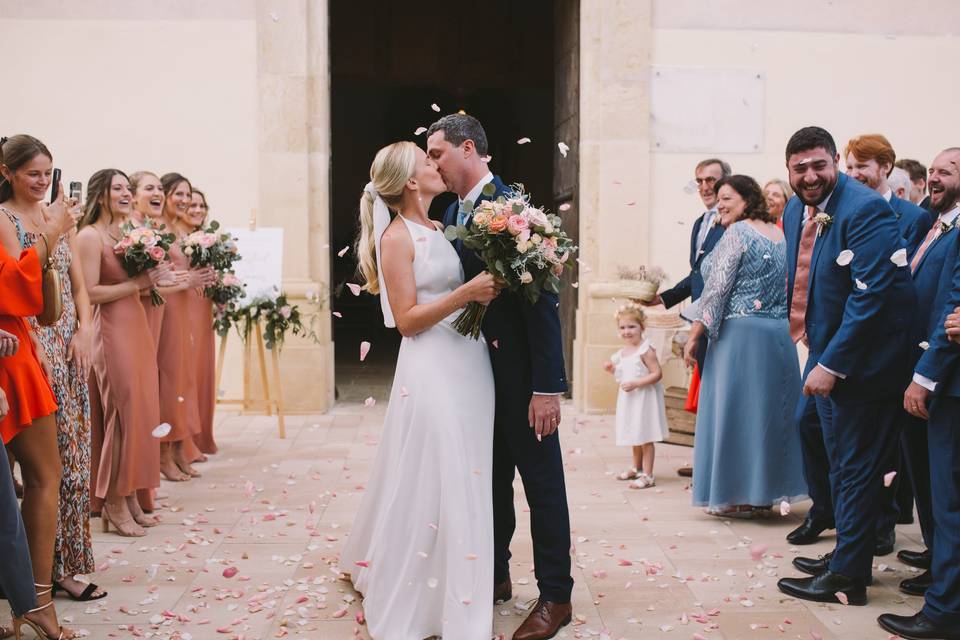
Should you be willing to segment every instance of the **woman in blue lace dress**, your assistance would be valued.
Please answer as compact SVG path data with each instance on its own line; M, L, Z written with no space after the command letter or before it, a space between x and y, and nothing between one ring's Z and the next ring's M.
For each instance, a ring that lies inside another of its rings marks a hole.
M693 505L707 507L707 514L729 517L750 517L765 512L772 505L804 499L807 490L802 471L799 435L793 419L801 388L798 354L789 334L786 292L786 261L784 237L767 211L760 186L749 176L734 175L717 182L719 223L727 227L723 237L704 262L705 287L684 356L690 365L697 340L705 331L710 337L708 357L702 373L694 452Z

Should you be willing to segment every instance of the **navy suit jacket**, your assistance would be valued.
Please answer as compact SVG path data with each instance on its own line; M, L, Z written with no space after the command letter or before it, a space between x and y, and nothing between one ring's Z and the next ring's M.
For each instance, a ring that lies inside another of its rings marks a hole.
M484 319L482 329L489 348L494 375L497 398L497 414L503 415L505 411L520 415L525 421L531 393L561 393L567 391L562 343L558 295L543 290L537 304L531 305L517 294L504 290L489 306ZM459 240L453 243L460 255L466 281L484 271L484 263L473 251L463 247ZM491 196L481 195L474 204L508 194L509 190L498 176L494 176L495 193ZM455 225L459 206L455 200L446 211L443 222L445 226Z
M936 217L932 213L921 208L908 201L892 195L889 203L895 214L909 254L913 254L925 238Z
M833 221L816 240L811 260L805 325L810 354L806 371L818 364L847 377L838 381L831 396L837 403L874 400L884 393L901 393L907 369L907 334L912 322L916 299L909 267L897 267L890 257L904 246L892 209L883 197L867 187L841 173L826 208ZM800 238L806 208L795 195L785 207L784 227L788 265L787 276L788 309L791 304ZM838 265L836 259L842 250L851 250L855 256L847 266Z
M919 343L924 342L931 343L938 322L943 314L944 306L951 292L953 273L960 248L960 229L953 228L935 239L924 253L913 275L914 285L917 297L917 308L911 330L908 348L911 355L909 363L911 373L925 352ZM915 252L910 255L911 262Z
M935 394L960 397L960 345L947 340L944 324L947 315L960 305L960 229L955 228L942 238L946 245L944 262L940 277L938 294L934 301L934 307L929 316L928 348L923 353L915 367L916 372L938 383Z
M695 221L691 235L690 252L689 262L691 267L691 272L673 287L660 293L661 300L667 309L689 298L694 301L701 297L704 287L704 282L701 270L701 262L712 250L723 234L725 229L722 225L716 224L708 232L700 251L698 252L696 246L698 236L705 217L705 212ZM719 214L714 213L714 221Z

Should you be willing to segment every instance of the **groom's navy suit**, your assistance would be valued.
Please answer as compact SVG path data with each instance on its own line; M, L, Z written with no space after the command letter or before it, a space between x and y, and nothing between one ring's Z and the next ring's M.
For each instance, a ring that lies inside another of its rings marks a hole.
M558 432L537 441L529 420L528 411L532 393L559 394L567 391L557 296L545 290L534 306L517 295L505 289L488 307L482 327L488 346L494 375L496 399L494 434L493 473L495 584L509 579L510 542L516 526L513 497L514 474L519 470L530 512L536 576L542 600L558 603L569 603L573 584L570 556L570 528L561 452ZM465 280L469 280L484 270L484 263L458 240L454 243L463 264ZM499 177L493 176L495 189L493 196L480 195L477 202L505 195L509 191ZM459 204L455 201L445 213L444 226L456 225ZM463 384L467 381L451 381L452 384Z
M904 246L894 213L881 195L841 174L824 210L833 219L815 241L810 264L805 324L809 353L804 379L818 365L841 375L829 396L814 398L827 459L838 545L830 563L830 571L861 580L870 576L880 504L884 465L895 445L897 410L901 404L907 374L908 336L917 302L908 266L896 267L891 257ZM795 196L787 205L784 215L788 265L788 307L791 303L801 235L806 214L804 205ZM804 397L797 408L801 427L811 399ZM853 259L847 266L836 263L842 250L852 251ZM803 438L805 472L809 476L807 442Z

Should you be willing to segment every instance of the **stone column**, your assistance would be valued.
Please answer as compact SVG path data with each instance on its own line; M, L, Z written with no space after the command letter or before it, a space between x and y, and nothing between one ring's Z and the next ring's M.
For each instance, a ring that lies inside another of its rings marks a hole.
M609 294L620 263L636 266L649 258L650 226L649 80L651 37L651 0L596 0L580 4L580 170L579 174L580 248L581 269L578 291L577 335L574 343L575 379L574 401L580 411L609 411L615 402L616 386L601 364L620 346L612 316L618 304Z
M281 353L281 382L286 408L292 412L322 413L332 407L334 394L334 371L329 302L326 295L329 290L329 198L329 80L327 31L328 15L327 0L256 0L258 54L259 134L259 167L260 185L257 212L257 225L284 227L283 289L306 315L317 309L307 298L309 294L319 293L324 303L313 325L321 343L298 337L289 337ZM258 386L246 390L255 396ZM257 367L255 360L245 365Z

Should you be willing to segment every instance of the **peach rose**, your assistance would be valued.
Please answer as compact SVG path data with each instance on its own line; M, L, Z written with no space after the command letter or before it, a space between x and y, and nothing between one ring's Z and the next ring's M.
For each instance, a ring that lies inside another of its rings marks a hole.
M507 229L508 221L507 216L499 214L492 217L488 226L489 230L494 233L499 233Z
M526 284L530 284L533 280L533 276L527 270L521 274L520 279L521 283Z
M529 225L527 221L523 216L516 214L509 216L507 223L507 229L511 235L518 236L523 231L528 229Z
M559 264L554 264L551 268L552 273L558 277L562 275L564 267L562 263L557 263Z
M485 228L490 223L492 216L491 212L485 211L480 211L473 216L473 221L477 226L481 228Z

